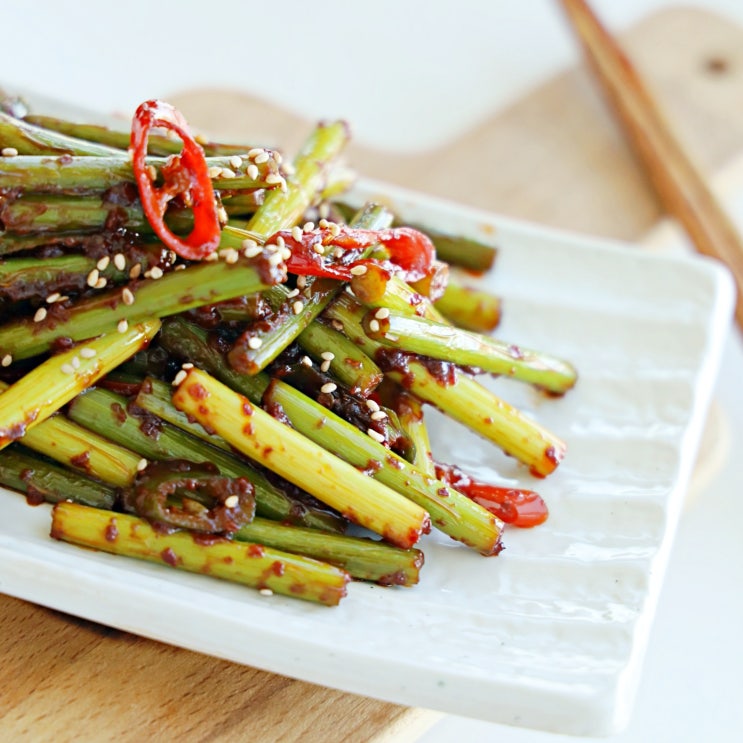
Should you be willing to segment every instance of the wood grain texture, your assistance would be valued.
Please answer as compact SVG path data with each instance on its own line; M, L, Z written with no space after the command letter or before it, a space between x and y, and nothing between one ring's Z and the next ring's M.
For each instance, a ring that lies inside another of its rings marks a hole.
M409 709L300 682L154 642L7 597L0 597L0 739L19 741L197 741L310 742L414 740L437 715ZM504 112L480 124L444 150L400 158L356 145L349 157L360 172L493 211L564 228L627 239L639 238L660 216L660 209L586 72L578 68L553 79ZM706 13L675 8L643 21L623 38L626 48L646 76L694 157L710 172L717 172L743 149L743 113L738 106L743 90L743 32ZM292 151L306 135L307 123L276 108L235 93L196 91L170 97L193 123L216 136L283 144Z

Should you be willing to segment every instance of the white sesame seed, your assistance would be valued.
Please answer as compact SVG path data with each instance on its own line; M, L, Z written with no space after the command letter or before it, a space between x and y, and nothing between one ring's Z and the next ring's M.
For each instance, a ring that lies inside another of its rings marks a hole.
M113 262L115 266L119 271L123 271L126 267L126 261L125 256L121 253L116 253L113 258Z
M231 495L226 498L224 502L224 506L228 508L235 508L239 503L239 497L236 495Z
M6 147L2 149L1 153L3 157L14 157L18 155L18 150L13 147Z
M328 361L332 361L335 357L334 353L330 351L325 351L320 354L321 358Z
M369 329L373 332L377 333L380 329L380 326L378 321L375 319L373 319L369 321Z
M324 255L325 253L325 247L321 244L323 243L318 242L313 245L313 251L319 255Z
M269 588L260 588L259 591L260 595L267 596L271 596L273 595L273 591Z
M357 265L350 268L350 273L354 276L359 276L364 275L367 271L367 267L364 265Z
M320 366L320 371L325 372L329 371L331 363L331 362L327 360L322 362Z
M382 320L389 318L390 312L388 308L384 307L380 307L375 313L375 318Z
M99 273L98 269L94 269L87 275L86 282L89 287L94 288L99 279Z
M303 231L302 230L298 225L292 228L292 235L293 239L299 242L302 240Z
M371 414L371 419L376 421L379 420L383 420L387 417L387 413L382 410L378 410L372 413Z
M125 287L122 291L122 299L125 305L131 305L134 303L135 299L134 295L129 288Z
M219 178L222 171L222 168L218 166L212 166L208 168L208 175L210 179L214 179Z
M181 271L186 269L188 267L184 264L177 264L173 269L173 271Z
M310 232L314 230L315 226L313 222L309 221L303 225L303 231L306 232Z
M320 391L321 393L328 394L334 392L337 388L336 384L332 382L328 382L321 386Z
M128 321L125 319L121 319L117 325L117 331L120 333L125 333L128 329Z
M90 359L95 357L97 353L95 349L87 347L82 347L79 352L80 356L85 359Z
M234 154L229 160L230 165L235 169L239 169L242 165L243 161L241 157Z
M278 235L280 236L277 236L275 244L279 249L285 247L285 241L283 237L284 236Z
M205 262L213 262L218 260L219 256L217 251L213 251L206 256L202 259Z
M256 336L251 336L248 340L248 347L255 350L261 347L263 342L261 338Z
M309 357L305 355L300 359L300 363L304 364L305 366L312 367L312 361Z
M344 251L342 248L338 247L336 248L335 248L333 252L333 256L335 259L339 259L344 255Z
M344 326L342 322L336 319L332 319L334 320L331 320L331 325L333 328L339 332L343 332L344 330Z
M265 183L269 185L279 185L284 182L284 178L280 174L276 173L269 173L265 179Z
M247 156L252 159L253 158L265 152L264 148L252 148L252 149L248 151Z
M179 386L187 377L189 373L185 370L181 369L175 376L172 382L172 386Z
M52 293L46 297L46 301L49 305L56 302L61 298L61 294L59 292L56 292Z
M142 271L142 266L139 262L130 269L129 274L130 279L137 279L141 275Z
M281 153L277 150L274 150L270 153L276 163L280 165L283 161L283 157Z
M64 363L66 364L61 365L60 370L63 374L71 375L75 373L75 371L74 367L70 364L68 363Z
M254 164L262 164L268 162L270 157L268 152L263 151L261 154L257 155L254 159Z
M385 439L384 435L378 432L371 428L367 428L367 433L371 438L380 443L383 443Z
M152 279L156 280L160 279L163 275L163 271L158 266L154 266L150 269L149 274Z
M300 292L298 288L293 289L287 293L287 298L293 298L299 295Z
M373 412L378 412L380 409L380 407L376 401L372 399L367 399L366 404L369 409Z
M107 279L104 277L100 277L96 283L94 288L99 289L104 289L107 284Z
M40 307L36 312L33 318L34 322L41 322L45 319L47 315L47 311L45 307Z
M12 355L8 353L4 355L0 361L0 365L3 367L7 367L11 365L13 360Z
M150 179L150 180L155 181L157 178L157 172L153 165L149 165L146 169L148 175Z
M236 177L236 175L234 171L228 168L221 168L220 173L220 177L226 179L232 179Z
M96 263L96 268L100 271L104 271L108 266L110 262L109 256L104 256Z
M278 266L284 259L283 255L283 251L281 252L275 252L271 254L268 258L268 263L273 266Z
M233 264L237 262L239 258L239 254L238 251L232 248L228 248L224 253L224 258L225 262L229 264Z
M181 368L185 370L189 370L194 368L194 364L190 362L184 362L181 366Z
M303 275L299 275L301 276L298 276L296 281L297 287L301 290L305 289L307 286L307 277Z
M80 360L78 356L73 356L71 360L71 364L74 369L76 370L80 368L80 364L81 364Z
M328 228L329 224L328 220L325 218L321 218L318 223L319 228L324 229Z
M260 173L258 168L255 164L251 163L247 168L247 174L250 179L254 180L258 180Z
M303 302L298 300L299 301L294 302L292 306L292 311L293 309L294 314L298 315L299 314L303 311L304 307L304 303Z
M263 252L263 248L257 244L252 247L246 248L243 253L246 258L251 258L255 257L259 255Z
M335 237L339 235L341 231L341 227L336 223L335 222L331 222L329 226L329 229L331 233L331 235Z
M287 246L280 251L281 258L286 261L290 259L292 255L292 252Z
M251 249L259 247L257 242L251 238L247 238L241 242L241 247L246 250Z
M226 211L224 207L221 205L218 209L218 217L221 223L226 223L228 220L228 216Z
M142 471L148 466L148 462L146 458L141 458L137 464L136 469L141 472Z

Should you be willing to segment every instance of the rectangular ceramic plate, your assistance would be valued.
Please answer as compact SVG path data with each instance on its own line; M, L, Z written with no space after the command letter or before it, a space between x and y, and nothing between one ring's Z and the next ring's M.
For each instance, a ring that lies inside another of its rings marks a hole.
M31 508L16 494L0 491L0 591L162 641L313 682L399 703L561 733L593 735L614 732L627 722L670 544L698 445L732 308L732 288L727 273L710 260L650 256L634 248L578 239L369 183L356 192L356 198L380 197L406 219L482 239L499 247L496 269L481 282L504 298L504 317L498 336L572 360L580 371L579 386L562 399L550 399L509 380L484 381L568 441L568 455L555 474L541 482L478 437L432 412L434 455L483 478L539 489L552 510L547 524L532 530L505 532L506 550L497 558L483 558L439 535L429 535L421 544L427 557L420 585L408 590L355 583L338 609L323 608L144 563L83 550L49 539L49 508Z

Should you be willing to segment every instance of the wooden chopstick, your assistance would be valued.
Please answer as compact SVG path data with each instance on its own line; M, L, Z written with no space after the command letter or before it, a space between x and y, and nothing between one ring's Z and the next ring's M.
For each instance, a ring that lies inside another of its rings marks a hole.
M730 269L736 283L738 298L735 315L739 327L743 330L743 242L735 227L707 185L704 178L676 138L642 79L612 36L602 25L585 0L559 0L582 44L587 57L630 142L643 165L665 208L682 224L700 253L720 260Z

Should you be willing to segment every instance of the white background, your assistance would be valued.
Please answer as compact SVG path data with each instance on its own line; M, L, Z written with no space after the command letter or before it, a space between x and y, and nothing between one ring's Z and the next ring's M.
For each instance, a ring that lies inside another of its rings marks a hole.
M376 1L372 3L284 0L277 2L107 2L9 1L1 3L0 81L102 111L130 113L140 101L201 87L241 90L261 95L310 118L341 116L351 121L358 141L395 150L422 150L439 145L503 106L578 58L574 41L552 0ZM743 495L743 460L731 455L713 482L686 506L654 629L635 716L628 731L614 739L623 743L710 741L725 743L743 739L743 599L740 576L743 569ZM457 739L525 743L563 742L563 737L447 717L422 737L423 743L442 743ZM735 447L743 436L743 354L737 331L731 340L716 396L730 427ZM663 0L594 0L594 6L611 28L618 30L654 10L672 4ZM719 11L743 26L743 0L708 0L695 5ZM743 199L733 193L728 199L743 224Z

